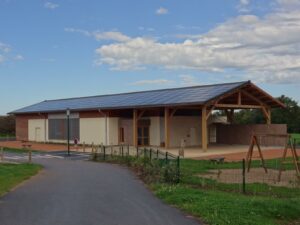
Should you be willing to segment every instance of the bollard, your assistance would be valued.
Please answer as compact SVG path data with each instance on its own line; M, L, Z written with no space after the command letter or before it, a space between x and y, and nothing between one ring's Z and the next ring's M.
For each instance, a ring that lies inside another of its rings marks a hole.
M28 151L28 163L31 163L32 161L32 151L30 148Z
M104 162L106 159L106 149L104 145L103 147L103 156Z
M242 183L243 181L242 186L242 191L244 195L246 192L246 185L245 172L246 168L245 167L245 159L243 159L242 164L242 168L243 166L242 171L242 180L243 178Z
M1 147L1 160L3 163L4 159L4 149L5 148Z
M85 142L83 142L83 151L85 154Z

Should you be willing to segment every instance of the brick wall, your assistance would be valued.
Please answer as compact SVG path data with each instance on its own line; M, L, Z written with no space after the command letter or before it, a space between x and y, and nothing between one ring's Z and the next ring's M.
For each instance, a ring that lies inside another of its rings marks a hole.
M16 139L19 140L24 140L28 141L28 120L31 119L43 119L47 118L47 115L30 114L28 115L16 115Z
M251 137L253 133L262 134L287 134L287 124L269 124L271 125L263 124L242 125L240 124L230 124L226 125L222 124L217 124L217 144L234 144L249 145ZM262 145L269 146L282 146L286 143L284 138L264 137L259 140Z

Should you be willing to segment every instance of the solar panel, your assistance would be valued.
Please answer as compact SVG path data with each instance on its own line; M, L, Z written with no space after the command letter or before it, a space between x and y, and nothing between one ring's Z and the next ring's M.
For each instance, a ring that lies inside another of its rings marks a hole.
M140 107L149 107L185 104L189 105L192 104L202 104L242 85L248 82L238 82L236 83L230 83L211 85L198 86L181 88L168 89L148 91L128 93L111 95L104 95L87 97L64 99L44 101L18 110L11 112L13 114L39 112L48 112L63 111L67 109L74 110L103 109L131 108Z

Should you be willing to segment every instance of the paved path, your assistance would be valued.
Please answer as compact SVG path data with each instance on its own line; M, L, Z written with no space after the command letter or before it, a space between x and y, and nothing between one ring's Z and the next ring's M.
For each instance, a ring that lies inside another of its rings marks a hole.
M53 159L35 159L36 162L43 164L45 168L40 174L25 182L15 190L0 198L0 224L5 225L103 225L194 225L199 222L185 216L180 211L165 204L155 197L148 191L140 180L136 179L132 173L126 169L116 165L101 163L97 163L79 160L68 160L51 158Z

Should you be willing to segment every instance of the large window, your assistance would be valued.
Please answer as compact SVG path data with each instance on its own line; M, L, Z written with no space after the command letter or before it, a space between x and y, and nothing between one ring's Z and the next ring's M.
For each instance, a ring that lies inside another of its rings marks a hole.
M49 130L48 128L49 134L49 140L67 140L67 119L49 119ZM70 118L70 140L79 139L79 119L77 118Z

